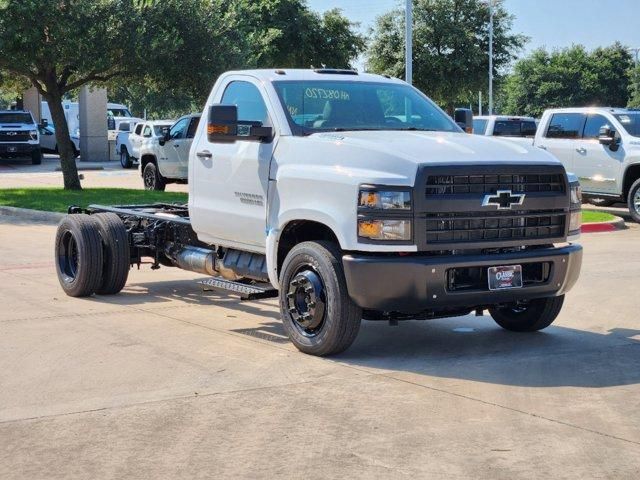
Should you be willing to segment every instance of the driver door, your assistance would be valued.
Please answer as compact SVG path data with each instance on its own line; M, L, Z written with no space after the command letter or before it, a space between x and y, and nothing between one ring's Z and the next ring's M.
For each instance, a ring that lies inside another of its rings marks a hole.
M170 178L178 178L182 162L180 151L185 149L186 135L190 119L189 117L183 117L176 122L171 128L169 132L169 138L161 148L161 155L158 166L162 176Z

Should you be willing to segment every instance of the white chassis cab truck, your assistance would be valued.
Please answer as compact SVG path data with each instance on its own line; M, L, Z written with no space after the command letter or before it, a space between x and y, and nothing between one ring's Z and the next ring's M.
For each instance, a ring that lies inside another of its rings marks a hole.
M129 267L149 259L153 267L177 267L205 275L200 283L250 299L277 296L285 331L298 350L315 355L337 354L352 345L362 320L432 319L488 311L501 327L515 331L536 331L549 326L558 315L566 294L578 280L583 248L573 242L580 230L580 188L576 179L567 175L562 164L541 149L464 133L448 116L418 90L397 79L342 70L320 69L316 70L261 70L229 72L219 77L207 101L189 155L189 205L170 204L72 207L58 228L55 244L56 263L61 287L70 296L117 294L126 283Z

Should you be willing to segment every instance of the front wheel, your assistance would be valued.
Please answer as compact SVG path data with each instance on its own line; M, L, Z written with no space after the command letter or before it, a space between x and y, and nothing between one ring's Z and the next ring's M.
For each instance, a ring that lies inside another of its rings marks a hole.
M564 295L560 296L543 298L519 302L517 303L490 307L489 312L495 322L503 328L507 330L518 332L529 332L541 330L552 324L560 312L564 301Z
M158 168L155 163L149 163L144 167L143 174L143 180L145 189L148 190L164 191L166 186L166 181L159 172Z
M120 161L122 168L128 169L132 167L133 163L127 149L124 147L121 148L120 157Z
M358 333L362 317L362 311L351 299L348 293L342 265L342 256L339 248L332 242L317 241L300 243L291 250L285 260L281 270L279 303L284 327L293 344L302 352L319 356L333 355L346 350L354 341Z
M640 223L640 178L633 183L633 184L629 192L628 197L628 206L631 216L635 222Z
M32 151L31 156L32 164L35 165L40 165L42 162L42 156L43 158L42 151L39 149Z

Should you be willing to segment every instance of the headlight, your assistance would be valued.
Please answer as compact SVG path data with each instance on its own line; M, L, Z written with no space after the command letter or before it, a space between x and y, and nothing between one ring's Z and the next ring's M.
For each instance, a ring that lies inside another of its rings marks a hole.
M580 210L576 211L572 211L570 214L570 217L569 232L575 232L580 230L582 221L582 214Z
M572 183L570 192L571 194L571 208L581 208L582 200L582 190L580 185L579 184L577 185L573 184Z
M38 134L37 130L33 130L29 132L30 136L32 140L37 140L38 136Z
M367 190L360 190L359 195L359 200L358 204L361 209L395 210L411 210L411 196L409 191L389 191Z
M411 240L411 220L378 219L358 219L358 236L375 240L406 241Z

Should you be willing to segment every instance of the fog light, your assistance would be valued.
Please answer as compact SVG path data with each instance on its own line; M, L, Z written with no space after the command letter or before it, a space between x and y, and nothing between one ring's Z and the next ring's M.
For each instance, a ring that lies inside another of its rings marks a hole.
M358 236L375 240L404 241L411 240L411 220L367 220L358 220Z

